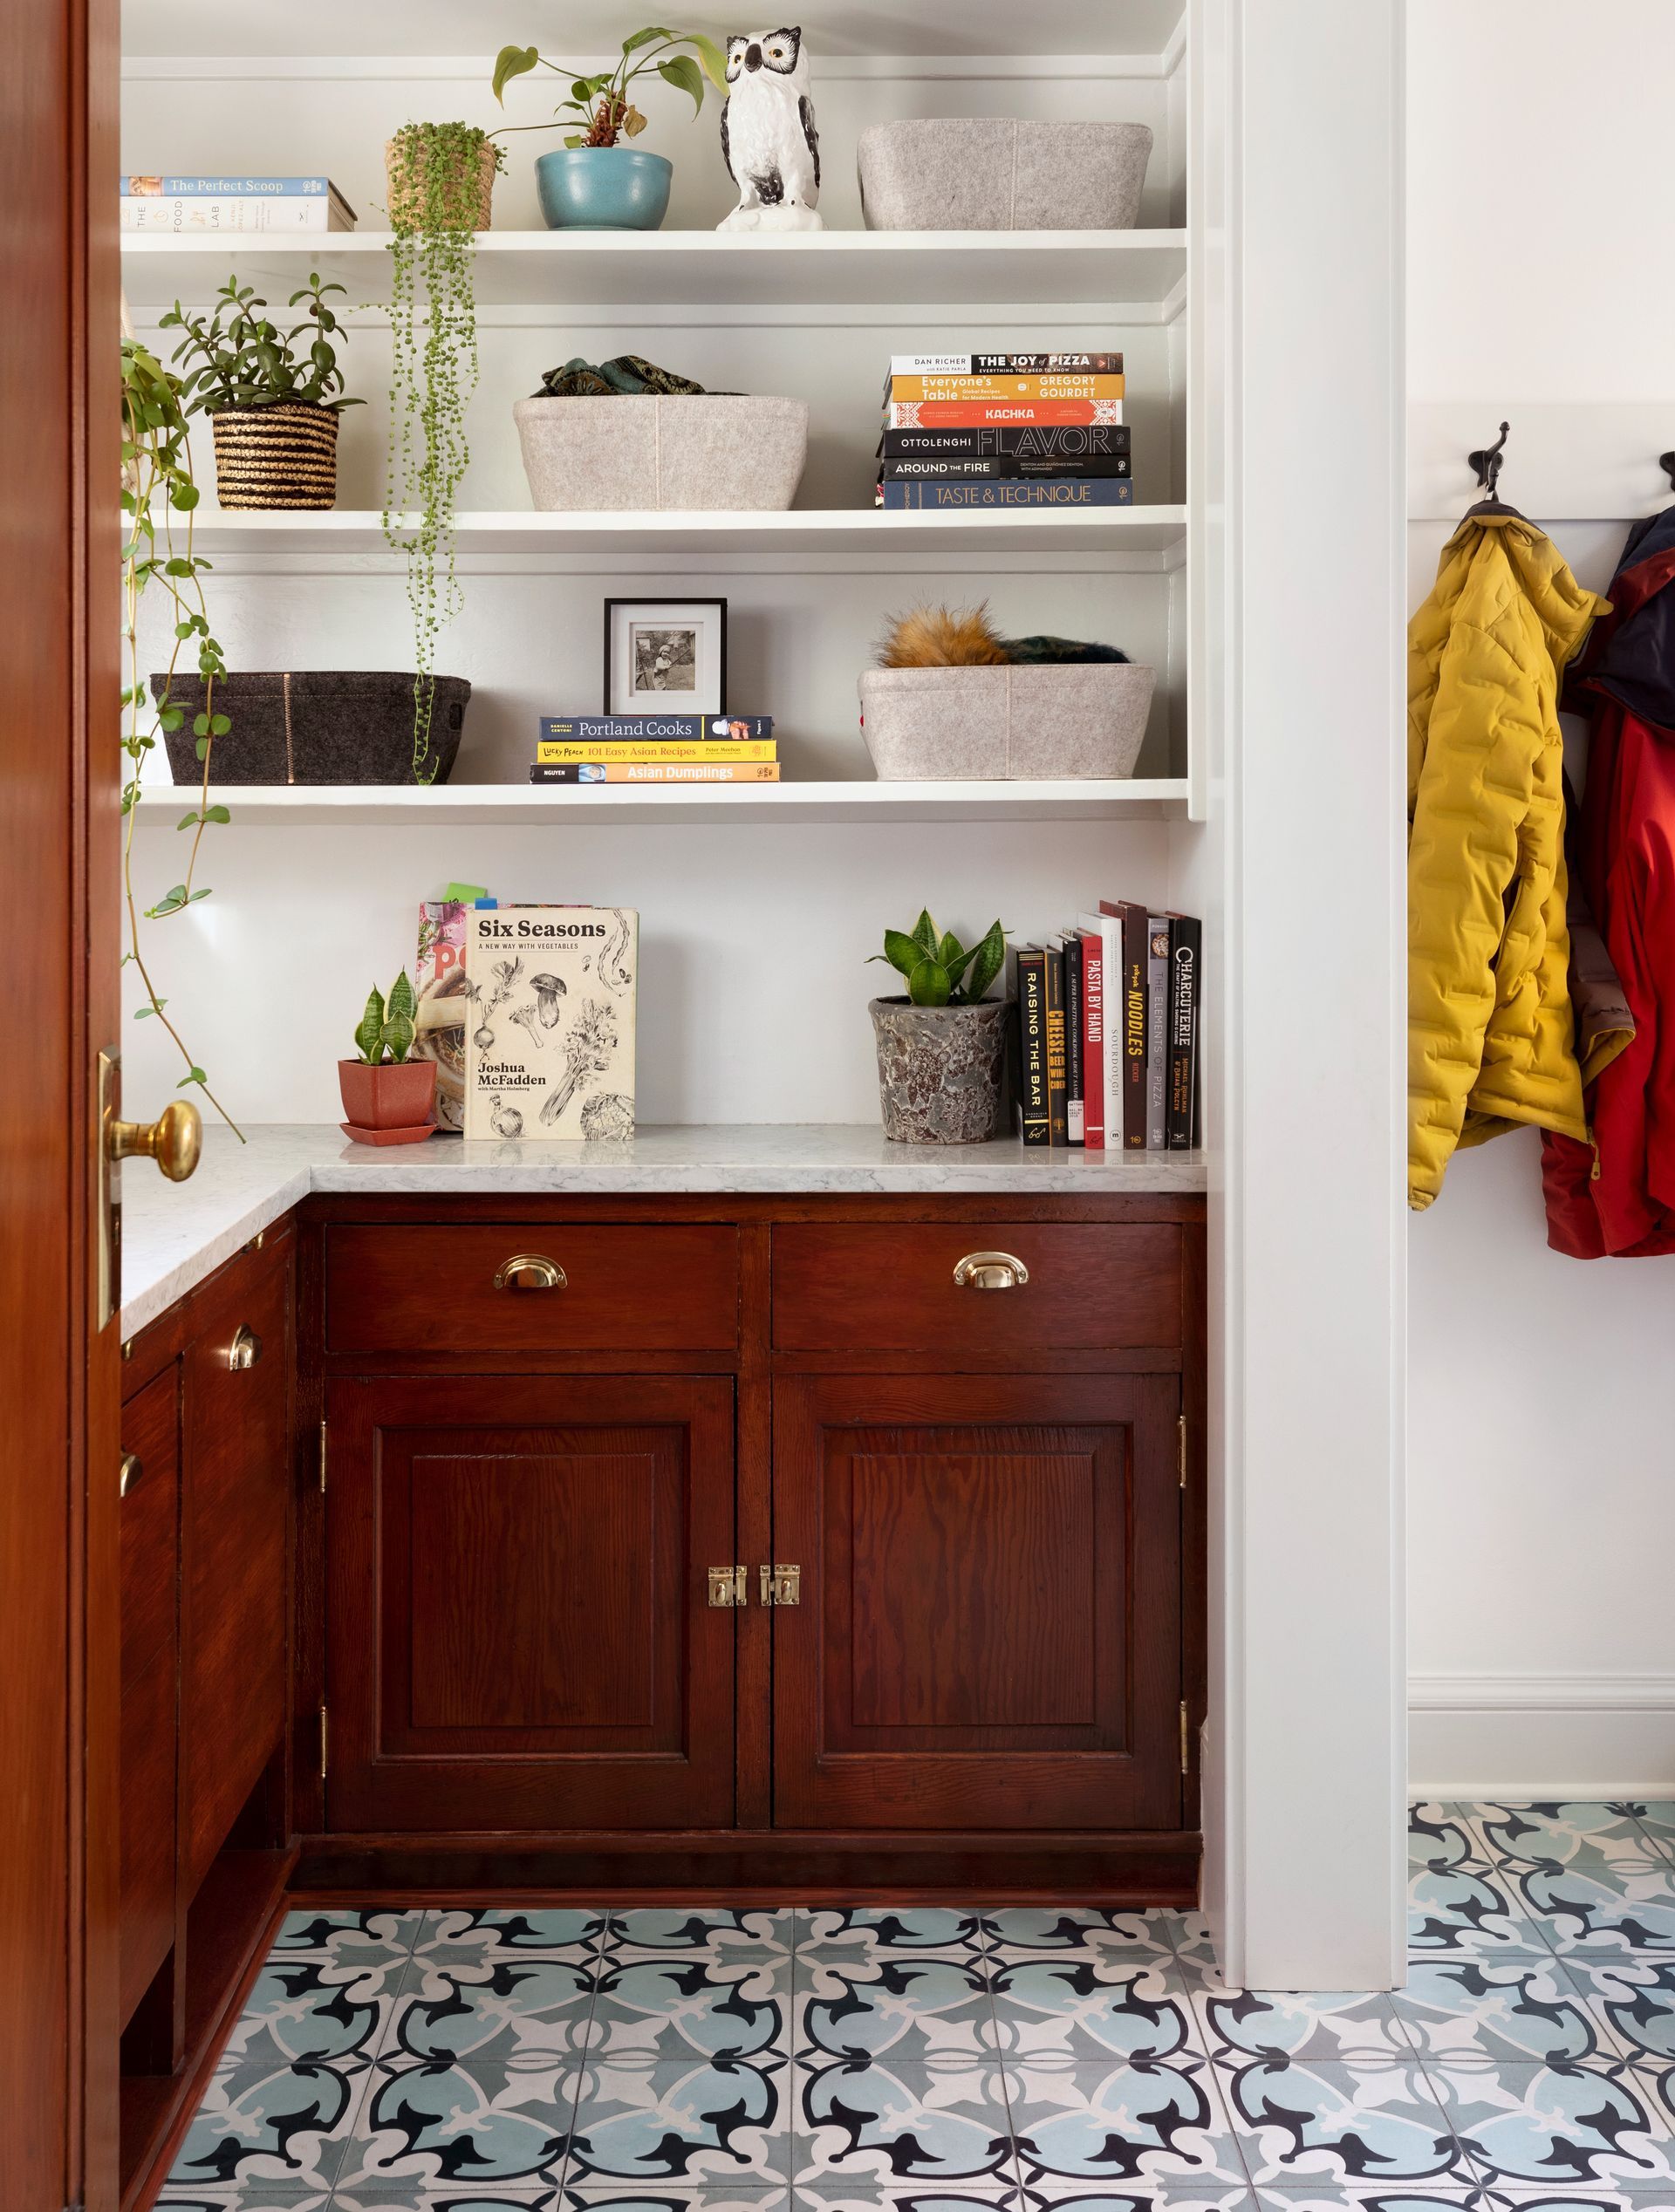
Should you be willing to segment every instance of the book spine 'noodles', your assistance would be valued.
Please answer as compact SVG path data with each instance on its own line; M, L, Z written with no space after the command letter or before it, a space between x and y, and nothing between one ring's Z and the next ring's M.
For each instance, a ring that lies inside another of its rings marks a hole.
M1015 455L885 459L879 465L880 481L949 481L1025 480L1057 475L1068 479L1113 477L1126 478L1131 471L1128 455L1068 456L1033 459Z
M735 743L743 741L762 741L772 738L774 723L772 716L722 716L657 713L642 715L550 715L539 718L539 741L613 741Z
M1124 1150L1145 1150L1146 1142L1145 1104L1146 921L1145 909L1125 901L1112 910L1120 918L1122 932L1122 1138Z
M1026 425L1068 427L1115 427L1123 424L1123 399L1017 400L988 399L933 401L889 401L885 428L893 430L920 428L973 428Z
M875 502L892 511L936 511L1129 507L1135 503L1132 480L1100 477L1070 479L1056 476L973 483L881 481Z
M890 365L891 378L933 375L1038 374L1072 373L1121 375L1124 372L1124 355L1120 352L1084 352L892 355Z
M1196 918L1182 916L1171 920L1170 1051L1167 1143L1170 1150L1189 1150L1196 1143L1196 1070L1201 924Z
M1056 1148L1068 1145L1065 1041L1065 987L1064 960L1062 947L1050 945L1043 949L1046 995L1046 1048L1049 1144Z
M879 451L881 459L974 456L1014 457L1043 462L1125 456L1131 453L1131 427L1125 425L1042 425L1024 423L982 427L887 429L882 433Z
M1104 976L1103 933L1097 930L1084 928L1082 935L1082 976L1084 1118L1084 1148L1102 1150L1105 1144L1105 1105L1104 1002Z
M1015 992L1018 1011L1019 1055L1015 1086L1015 1116L1019 1134L1025 1146L1045 1146L1050 1143L1048 1080L1045 957L1040 947L1021 947L1015 954Z
M1064 975L1064 1043L1066 1106L1066 1142L1072 1147L1085 1146L1084 1091L1083 947L1079 933L1070 933L1061 941Z
M1153 1151L1167 1149L1168 1029L1170 918L1166 913L1147 916L1147 959L1145 1036L1146 1148Z

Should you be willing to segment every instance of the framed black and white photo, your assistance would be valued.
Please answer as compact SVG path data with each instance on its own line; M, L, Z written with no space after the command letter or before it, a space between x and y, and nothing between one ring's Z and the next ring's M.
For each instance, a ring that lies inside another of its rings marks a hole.
M607 599L605 603L605 672L603 711L607 714L638 715L664 713L719 714L726 710L726 599Z

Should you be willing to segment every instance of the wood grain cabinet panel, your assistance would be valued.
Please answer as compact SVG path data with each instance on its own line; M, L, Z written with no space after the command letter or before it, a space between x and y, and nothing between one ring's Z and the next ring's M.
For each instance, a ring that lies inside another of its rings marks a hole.
M706 1605L707 1568L734 1560L733 1384L713 1378L423 1378L332 1382L328 1390L327 1594L328 1826L338 1830L561 1830L728 1826L733 1808L734 1615Z
M1160 1368L1172 1365L1181 1342L1181 1231L1177 1224L1000 1223L819 1223L778 1225L773 1237L773 1337L780 1353L921 1352L972 1368L1018 1361L1037 1352L1156 1349ZM1029 1282L1016 1288L981 1289L955 1284L954 1267L967 1255L994 1249L1022 1261Z
M181 1799L183 1879L188 1896L193 1895L283 1735L287 1699L288 1511L290 1484L291 1273L289 1246L250 1256L229 1267L193 1318L194 1335L186 1354L186 1475L181 1530L182 1587ZM232 1364L242 1328L259 1347L249 1366Z
M174 1941L175 1901L180 1375L173 1362L123 1406L122 1448L139 1465L120 1503L121 1627L120 1790L120 2014L125 2026Z
M330 1353L361 1355L448 1353L462 1355L588 1352L734 1351L739 1334L738 1235L732 1225L533 1224L334 1225L325 1239L325 1344ZM525 1253L548 1259L562 1272L562 1287L537 1289L496 1288L495 1277L510 1258Z
M782 1379L776 1386L774 1503L775 1557L803 1568L800 1604L774 1611L775 1824L790 1827L982 1830L1168 1828L1180 1825L1181 1561L1176 1440L1179 1387L1174 1376L844 1376Z

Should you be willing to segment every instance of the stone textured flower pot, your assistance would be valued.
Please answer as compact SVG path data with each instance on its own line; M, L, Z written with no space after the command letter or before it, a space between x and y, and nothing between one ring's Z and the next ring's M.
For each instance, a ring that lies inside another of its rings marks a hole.
M859 679L864 739L880 780L1123 779L1131 775L1144 740L1155 681L1155 670L1136 662L870 670Z
M965 1007L920 1007L899 996L870 1002L877 1049L884 1133L890 1141L929 1144L961 1144L987 1142L1002 1134L1005 1043L1011 1002L995 999Z
M673 169L668 159L654 154L619 146L560 149L540 156L535 164L537 195L544 219L550 229L570 229L656 230L667 213Z
M412 784L414 704L413 672L336 671L266 672L236 671L215 680L215 710L228 714L233 728L215 741L211 779L217 784ZM160 673L149 679L154 697L161 701L164 689L185 713L180 727L165 734L174 782L195 785L202 776L193 724L205 706L206 684L201 676L177 672L172 681ZM446 783L456 757L471 686L467 679L439 676L434 680L428 758L436 765L435 783Z
M269 406L221 409L211 414L219 503L224 510L331 509L336 498L338 416L332 408L310 403L290 401Z
M790 509L807 459L809 407L804 401L769 396L626 396L531 397L515 402L514 412L533 505L543 511L613 509L714 511Z
M866 227L876 229L1028 230L1134 228L1153 137L1149 126L1127 123L1018 121L985 119L920 119L873 125L860 133L857 159Z
M359 1128L382 1130L418 1128L430 1120L433 1111L437 1069L435 1062L427 1059L373 1066L357 1059L338 1061L340 1094L346 1120Z

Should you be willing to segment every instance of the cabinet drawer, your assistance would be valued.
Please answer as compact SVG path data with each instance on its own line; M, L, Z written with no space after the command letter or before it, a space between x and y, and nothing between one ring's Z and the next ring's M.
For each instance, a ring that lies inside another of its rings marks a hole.
M738 1339L738 1236L731 1225L535 1225L514 1221L502 1225L340 1225L327 1231L325 1265L325 1333L328 1351L342 1354L550 1354L574 1351L733 1351ZM557 1277L550 1287L496 1287L496 1275L519 1254L550 1263Z
M1051 1350L1178 1349L1181 1341L1180 1231L1176 1225L997 1223L947 1225L789 1225L775 1229L773 1248L774 1342L782 1352L934 1352L960 1363ZM1028 1282L1005 1289L959 1285L954 1272L963 1258L988 1253L1008 1255L1027 1268Z

